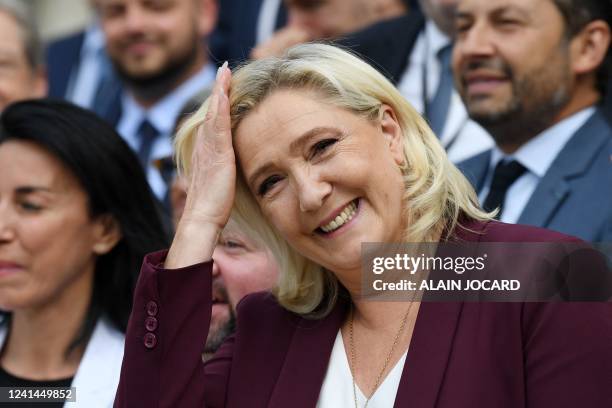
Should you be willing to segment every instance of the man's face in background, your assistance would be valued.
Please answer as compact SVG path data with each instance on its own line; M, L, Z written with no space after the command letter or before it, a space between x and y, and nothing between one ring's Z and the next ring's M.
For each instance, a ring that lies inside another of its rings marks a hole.
M117 70L124 79L137 83L145 83L186 67L193 66L198 58L202 58L204 47L203 41L213 29L216 22L217 9L214 0L95 0L106 39L107 51Z
M233 334L235 323L235 308L239 301L245 296L251 293L270 289L275 285L278 275L278 268L275 261L269 251L242 232L236 224L231 220L223 231L213 254L213 304L211 322L209 333L205 348L205 354L213 354L229 334Z

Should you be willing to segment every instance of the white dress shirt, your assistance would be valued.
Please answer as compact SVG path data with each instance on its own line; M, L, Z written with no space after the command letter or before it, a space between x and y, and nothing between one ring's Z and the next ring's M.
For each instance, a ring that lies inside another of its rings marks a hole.
M450 44L451 40L431 21L427 21L424 29L418 37L409 56L407 68L399 80L398 87L399 91L413 106L416 110L423 114L425 110L425 97L429 102L433 99L438 87L442 68L437 56L440 50ZM488 132L475 122L470 120L465 107L457 91L453 89L449 108L444 129L439 137L442 144L446 148L450 159L456 163L489 149L494 145L493 141ZM424 83L428 94L425 95Z
M80 54L80 61L71 74L66 94L66 99L84 108L91 108L99 85L105 70L112 70L111 65L105 51L105 37L98 22L96 22L87 28L84 34L84 38Z
M172 135L174 131L175 122L184 104L198 92L212 85L215 79L216 71L212 64L208 64L196 74L150 108L145 109L136 102L132 95L127 92L122 93L122 115L117 126L118 133L122 136L134 151L138 151L140 143L138 132L141 124L146 117L159 133L152 146L149 165L146 171L147 178L154 193L158 199L163 200L167 190L167 186L158 170L153 164L155 160L173 155Z
M355 399L353 391L353 383L352 376L341 332L339 331L333 346L327 371L324 379L316 408L354 407ZM385 378L368 402L368 407L373 408L384 408L393 407L407 356L406 351L400 359ZM363 407L366 402L366 398L357 385L355 385L357 402L359 407ZM363 352L356 357L367 358L367 353Z
M512 184L507 191L500 220L507 223L516 223L540 181L544 176L560 152L571 138L587 121L595 113L595 107L590 107L576 113L547 129L523 145L513 155L506 155L497 146L493 148L488 172L479 197L480 202L483 203L489 192L494 170L500 160L510 161L515 160L524 166L528 170Z

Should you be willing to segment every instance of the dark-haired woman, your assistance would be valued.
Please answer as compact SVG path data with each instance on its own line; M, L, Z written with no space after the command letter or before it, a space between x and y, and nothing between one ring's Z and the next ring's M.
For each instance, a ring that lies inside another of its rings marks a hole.
M120 371L125 331L131 307L132 294L143 254L164 247L167 243L154 200L138 161L129 148L111 128L91 113L63 102L40 100L16 103L4 111L0 122L0 386L14 387L71 386L78 390L76 407L104 407L112 405Z

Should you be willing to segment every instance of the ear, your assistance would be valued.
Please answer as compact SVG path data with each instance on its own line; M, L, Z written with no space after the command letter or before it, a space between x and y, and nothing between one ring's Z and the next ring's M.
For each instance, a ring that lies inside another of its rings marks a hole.
M596 71L603 61L610 46L611 37L610 26L602 20L595 20L586 25L571 41L572 65L573 70L576 75L588 74Z
M401 167L405 165L403 132L393 108L386 104L382 104L379 113L379 123L380 129L385 138L392 156L396 164Z
M112 215L105 214L96 217L92 222L94 223L93 234L94 233L92 251L97 255L104 255L112 250L122 237L121 231L118 223Z
M218 17L218 0L196 0L197 4L196 4L198 16L197 23L198 21L198 31L201 37L206 38L210 35L216 26Z

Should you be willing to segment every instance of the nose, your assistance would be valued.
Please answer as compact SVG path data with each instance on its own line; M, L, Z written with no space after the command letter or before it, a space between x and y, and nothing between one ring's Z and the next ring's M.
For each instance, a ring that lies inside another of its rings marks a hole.
M314 211L320 208L326 199L332 191L332 187L330 183L322 179L321 175L309 168L303 170L295 176L295 181L298 198L299 201L300 211L305 212Z
M495 52L495 46L492 34L485 23L475 22L470 28L460 33L457 37L453 54L453 63L455 70L465 62L475 58L484 58L492 56Z
M213 254L213 258L212 277L214 278L220 276L221 273L220 266L221 251L218 246L214 249Z
M144 15L144 11L140 6L136 5L132 5L127 8L125 15L125 20L126 28L131 32L139 32L143 30L145 20Z
M16 234L12 219L10 215L6 205L3 205L0 201L0 244L11 242L15 238Z

